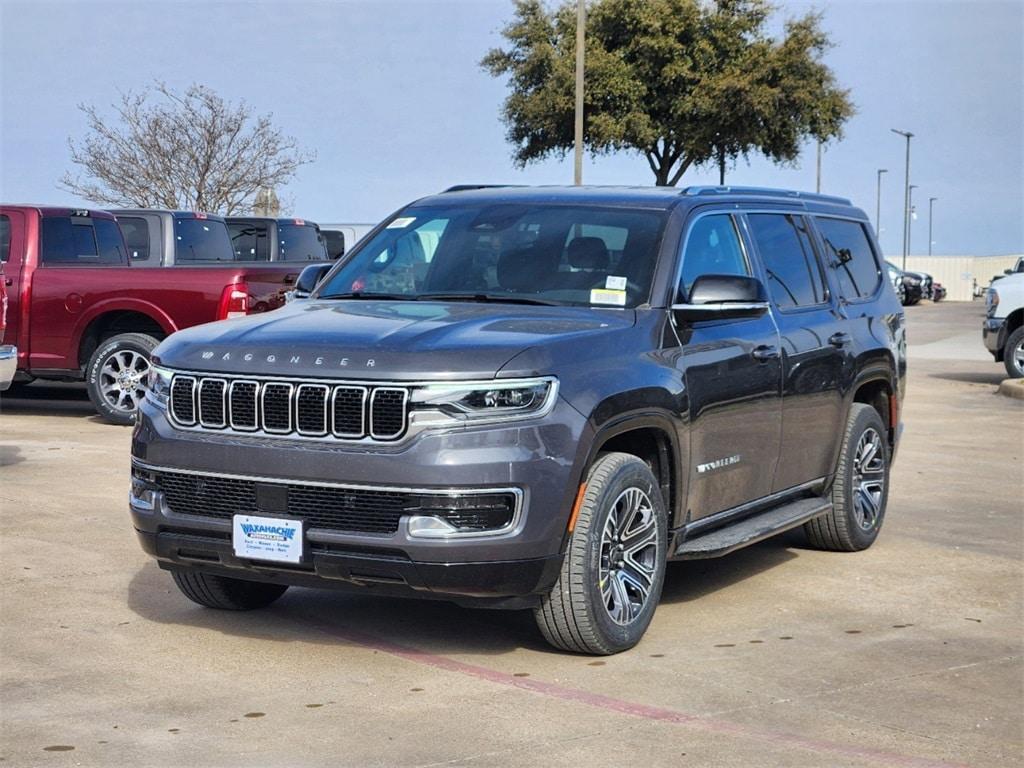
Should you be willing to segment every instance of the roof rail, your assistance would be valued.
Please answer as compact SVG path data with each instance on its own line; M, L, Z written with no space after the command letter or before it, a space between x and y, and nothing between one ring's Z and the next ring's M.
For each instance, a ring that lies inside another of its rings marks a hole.
M443 190L442 193L465 191L484 189L510 187L523 185L499 184L457 184Z
M692 196L736 195L770 197L786 197L809 201L823 202L846 205L853 205L849 199L841 197L822 194L772 188L751 187L715 186L690 186L681 190L680 194Z

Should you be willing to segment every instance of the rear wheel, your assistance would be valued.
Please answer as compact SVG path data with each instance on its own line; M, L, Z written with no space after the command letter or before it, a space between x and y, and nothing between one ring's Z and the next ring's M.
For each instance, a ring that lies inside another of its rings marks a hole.
M1020 378L1024 377L1024 325L1012 332L1009 336L1004 347L1004 364L1008 374L1012 378Z
M599 655L613 654L634 646L646 631L659 601L664 579L667 543L667 516L660 489L652 472L642 460L630 454L610 453L599 458L589 470L585 493L557 583L534 612L538 627L549 643L562 650Z
M850 410L832 493L832 511L805 524L804 530L810 543L817 548L836 551L858 551L870 547L876 539L884 519L887 500L889 469L889 449L884 425L878 411L866 404L854 403Z
M189 599L203 606L223 610L246 611L265 607L281 597L287 589L287 585L248 581L198 572L172 570L172 576L178 589Z
M126 333L110 337L101 343L90 358L87 368L86 383L90 398L97 411L106 421L117 424L130 424L145 393L146 379L150 365L150 355L159 342L148 334Z

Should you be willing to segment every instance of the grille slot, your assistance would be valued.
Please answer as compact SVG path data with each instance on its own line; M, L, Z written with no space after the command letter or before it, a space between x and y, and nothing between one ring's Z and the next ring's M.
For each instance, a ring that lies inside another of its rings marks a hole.
M262 402L263 429L269 433L286 434L292 431L292 399L293 385L286 383L270 382L263 385Z
M322 436L328 433L328 416L327 403L330 391L326 385L314 384L302 384L297 388L296 401L296 426L299 434L311 436Z
M229 423L232 428L247 431L254 431L260 427L257 416L257 401L259 386L258 382L237 380L231 383L229 390Z
M175 420L184 425L194 425L196 421L194 393L196 380L189 376L175 376L172 382L171 391L171 413Z
M370 399L370 434L373 438L386 440L399 438L404 431L406 421L405 416L407 393L406 389L381 387L373 390Z
M365 413L367 394L367 389L363 387L350 387L340 386L335 388L332 394L332 432L339 437L359 438L365 435Z
M203 427L212 428L222 428L226 426L225 406L226 396L226 381L222 379L207 378L200 380L198 397L199 409L199 422Z

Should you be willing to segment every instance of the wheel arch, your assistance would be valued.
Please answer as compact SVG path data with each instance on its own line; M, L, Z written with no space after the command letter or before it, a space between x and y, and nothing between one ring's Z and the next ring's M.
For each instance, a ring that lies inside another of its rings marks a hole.
M95 350L106 338L123 333L142 333L161 340L178 329L172 319L160 308L150 303L138 300L127 300L97 306L83 318L79 325L77 336L73 342L72 348L77 350L77 367L80 369L84 367Z

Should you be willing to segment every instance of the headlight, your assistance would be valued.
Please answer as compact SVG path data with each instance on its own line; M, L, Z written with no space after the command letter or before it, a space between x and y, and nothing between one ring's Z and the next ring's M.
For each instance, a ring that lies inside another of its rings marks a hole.
M167 407L170 391L172 372L155 364L151 364L147 377L147 397L154 403L163 407Z
M999 304L999 295L995 288L990 288L986 291L985 298L987 307L986 308L986 312L989 317L993 316Z
M439 411L456 419L475 422L486 421L500 421L533 417L547 414L553 406L557 393L557 379L550 377L545 378L458 383L432 384L419 388L412 393L413 409L420 411Z

